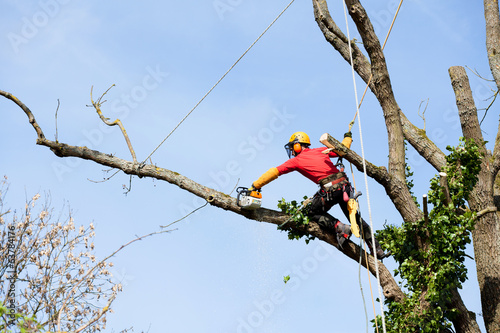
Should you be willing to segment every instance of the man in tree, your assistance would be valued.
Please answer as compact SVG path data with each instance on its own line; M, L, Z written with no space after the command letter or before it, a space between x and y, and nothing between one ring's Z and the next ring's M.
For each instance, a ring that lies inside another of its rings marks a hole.
M347 204L354 196L354 190L344 172L339 171L330 159L334 157L339 157L339 153L335 150L322 148L309 148L311 143L308 135L303 132L297 132L291 135L289 142L284 146L290 159L277 167L271 168L252 184L251 190L255 189L259 190L264 186L282 175L293 171L297 171L321 187L309 202L306 214L324 229L335 233L340 247L351 235L351 226L342 223L327 212L337 203L349 221L351 214L355 216L357 226L363 230L363 237L372 254L376 251L377 258L382 259L388 256L382 249L376 239L374 247L372 243L372 235L370 227L361 217L357 209ZM349 149L352 142L352 136L349 132L344 135L342 144Z

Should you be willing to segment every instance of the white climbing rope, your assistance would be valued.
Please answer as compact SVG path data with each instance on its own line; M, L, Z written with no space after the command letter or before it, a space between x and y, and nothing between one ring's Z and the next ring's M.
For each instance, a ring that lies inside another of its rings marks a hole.
M345 0L343 0L343 4L345 17L350 59L351 68L354 90L355 99L356 107L356 111L358 115L358 121L360 136L360 140L362 155L363 168L367 198L370 226L371 227L372 241L373 246L375 246L375 241L370 200L366 167L366 163L364 151L363 139L362 134L361 117L359 113L359 109L358 96L356 84L355 73L352 55L351 41L349 32L349 28L347 10L347 6ZM383 332L386 333L385 316L383 306L383 297L381 289L377 255L375 248L373 252L374 257L377 281L380 303L382 320L382 324Z

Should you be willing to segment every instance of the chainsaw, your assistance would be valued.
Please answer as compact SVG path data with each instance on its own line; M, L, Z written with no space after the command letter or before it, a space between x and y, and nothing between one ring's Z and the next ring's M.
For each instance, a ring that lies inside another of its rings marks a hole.
M237 205L244 209L253 210L257 209L261 207L262 197L260 190L249 191L249 189L245 187L237 187L236 192L238 193L237 198Z

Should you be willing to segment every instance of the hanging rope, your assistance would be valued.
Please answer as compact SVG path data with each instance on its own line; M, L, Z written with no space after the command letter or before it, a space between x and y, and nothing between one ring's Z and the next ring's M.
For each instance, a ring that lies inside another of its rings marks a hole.
M369 217L370 225L372 232L372 244L375 245L375 240L373 230L374 230L373 225L369 191L367 175L363 141L362 133L361 118L359 114L359 107L357 90L356 83L354 66L353 62L351 41L349 31L348 19L347 12L347 6L344 0L343 0L345 19L346 23L346 27L349 49L351 68L354 90L355 99L356 105L356 114L358 114L358 122L360 134L360 139L362 154L363 169L365 180L365 185L367 194L367 198ZM379 298L381 301L383 297L381 289L377 255L376 251L373 251L378 289L379 294ZM383 332L386 333L385 316L382 301L380 302L381 308L382 324Z
M282 11L261 34L235 62L209 90L201 99L185 116L174 128L163 140L145 159L142 163L143 165L163 144L177 129L187 118L203 101L215 88L227 75L239 62L250 50L263 36L271 27L284 13L291 5L295 0L291 0L291 1Z
M367 90L371 82L373 75L374 74L370 74L370 76L365 88L361 99L359 103L358 108L353 119L349 125L349 130L350 132L357 116L362 103L367 92ZM386 36L382 47L382 51L383 51L387 42L389 36L391 32L403 2L403 0L401 0L395 14L390 26L390 27Z

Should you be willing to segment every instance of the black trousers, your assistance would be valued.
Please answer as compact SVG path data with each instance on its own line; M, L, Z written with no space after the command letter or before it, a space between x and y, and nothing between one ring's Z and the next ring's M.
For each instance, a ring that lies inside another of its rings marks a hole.
M328 191L322 188L314 195L308 212L309 217L318 223L321 228L329 231L336 232L335 226L339 220L327 212L335 205L339 205L347 220L350 224L349 213L347 203L344 199L346 194L348 199L354 195L354 190L349 182L345 185L336 191ZM371 243L372 235L370 227L360 216L359 211L356 214L356 220L360 229L363 233L363 237L369 246Z

